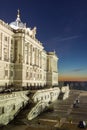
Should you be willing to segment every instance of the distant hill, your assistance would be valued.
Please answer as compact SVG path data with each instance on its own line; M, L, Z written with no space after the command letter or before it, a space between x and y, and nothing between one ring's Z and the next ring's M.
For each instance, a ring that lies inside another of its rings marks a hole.
M71 89L84 90L86 90L87 92L87 81L82 82L84 81L61 81L60 83L59 81L59 86L61 86L69 84L70 88Z

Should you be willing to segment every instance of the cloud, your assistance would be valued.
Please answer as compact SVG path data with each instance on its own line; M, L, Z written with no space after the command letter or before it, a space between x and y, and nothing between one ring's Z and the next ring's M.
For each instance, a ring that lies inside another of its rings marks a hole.
M77 68L79 69L74 69L71 71L76 72L80 72L85 70L85 68Z
M72 40L76 39L80 37L79 35L76 35L72 36L67 36L69 37L64 36L60 37L60 36L53 37L50 39L48 39L46 43L56 43L64 41Z
M57 40L60 41L64 41L76 39L80 37L81 36L70 36L72 37L67 37L59 39Z
M82 35L75 35L71 36L58 36L52 37L45 42L46 44L45 43L45 48L47 48L48 52L50 47L50 50L54 50L55 48L56 52L56 53L58 53L58 55L62 56L60 57L65 57L65 56L70 54L71 52L71 51L73 44L73 40L77 39Z

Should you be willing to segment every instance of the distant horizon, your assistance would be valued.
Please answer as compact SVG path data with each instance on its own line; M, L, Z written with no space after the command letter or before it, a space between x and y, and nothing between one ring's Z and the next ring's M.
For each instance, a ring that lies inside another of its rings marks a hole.
M65 77L60 76L58 79L58 81L64 81L65 83L65 81L78 82L87 82L87 78L81 77L80 78L76 77L69 77L65 76Z
M86 81L74 80L59 80L59 82L87 82L87 79Z

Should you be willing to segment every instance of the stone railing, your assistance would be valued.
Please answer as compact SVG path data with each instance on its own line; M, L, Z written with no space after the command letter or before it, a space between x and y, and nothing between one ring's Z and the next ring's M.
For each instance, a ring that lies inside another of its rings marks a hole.
M36 117L42 112L43 112L45 108L49 106L48 102L39 101L31 110L28 115L27 117L29 121L30 120L31 120Z
M5 125L9 123L10 121L14 119L15 115L17 115L20 110L23 109L24 105L25 107L26 105L27 104L29 99L24 92L14 92L10 94L6 94L0 95L0 125Z

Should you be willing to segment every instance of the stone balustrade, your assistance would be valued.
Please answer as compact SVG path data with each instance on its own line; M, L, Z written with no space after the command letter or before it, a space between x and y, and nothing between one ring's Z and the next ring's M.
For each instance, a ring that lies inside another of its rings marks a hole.
M5 125L9 123L10 121L14 119L15 115L17 115L20 110L26 105L29 99L26 95L28 92L12 92L14 93L9 94L11 93L7 94L1 94L0 97L0 125Z

